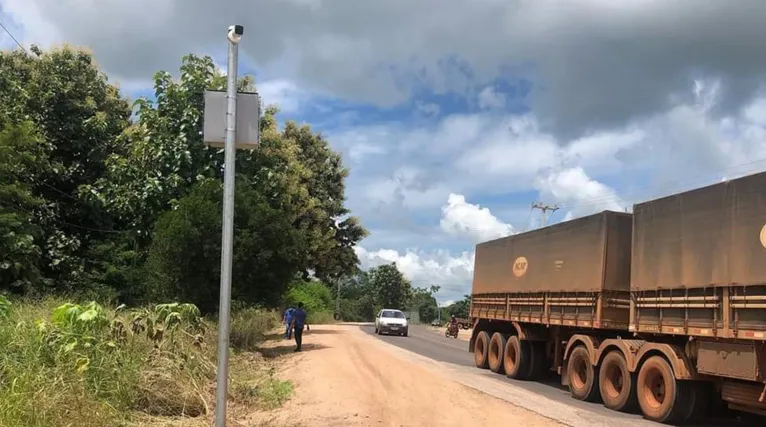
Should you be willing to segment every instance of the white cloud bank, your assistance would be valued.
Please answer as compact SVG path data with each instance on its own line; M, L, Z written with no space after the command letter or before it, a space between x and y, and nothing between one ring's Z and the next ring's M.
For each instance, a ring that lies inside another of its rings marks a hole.
M441 208L442 216L440 222L440 226L443 231L451 235L459 237L466 237L474 243L493 239L510 235L516 231L511 224L504 223L492 214L488 208L483 208L478 205L466 202L465 196L452 193L448 197L447 204Z

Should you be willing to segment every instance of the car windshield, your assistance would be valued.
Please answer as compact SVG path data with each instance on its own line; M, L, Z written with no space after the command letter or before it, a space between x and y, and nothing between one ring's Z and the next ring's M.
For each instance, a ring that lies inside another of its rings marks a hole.
M397 311L383 311L381 317L388 318L405 318L405 317L404 313Z

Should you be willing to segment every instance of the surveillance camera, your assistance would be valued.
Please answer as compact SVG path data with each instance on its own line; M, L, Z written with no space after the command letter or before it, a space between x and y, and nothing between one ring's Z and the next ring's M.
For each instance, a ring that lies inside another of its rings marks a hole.
M233 25L228 28L228 38L231 42L235 44L239 42L243 34L244 29L242 25Z

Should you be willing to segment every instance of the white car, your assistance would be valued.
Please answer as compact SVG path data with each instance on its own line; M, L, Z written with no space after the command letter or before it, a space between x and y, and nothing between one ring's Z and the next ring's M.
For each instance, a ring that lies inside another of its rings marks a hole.
M375 333L379 335L384 333L401 335L406 337L408 334L408 321L406 316L402 311L394 309L381 309L378 313L375 319Z

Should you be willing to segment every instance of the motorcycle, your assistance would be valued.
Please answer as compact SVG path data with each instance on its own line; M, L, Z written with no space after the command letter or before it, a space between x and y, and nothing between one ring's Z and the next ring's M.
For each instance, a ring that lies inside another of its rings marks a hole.
M459 328L457 325L454 325L450 324L445 332L445 337L447 337L447 338L451 336L454 338L458 338Z

